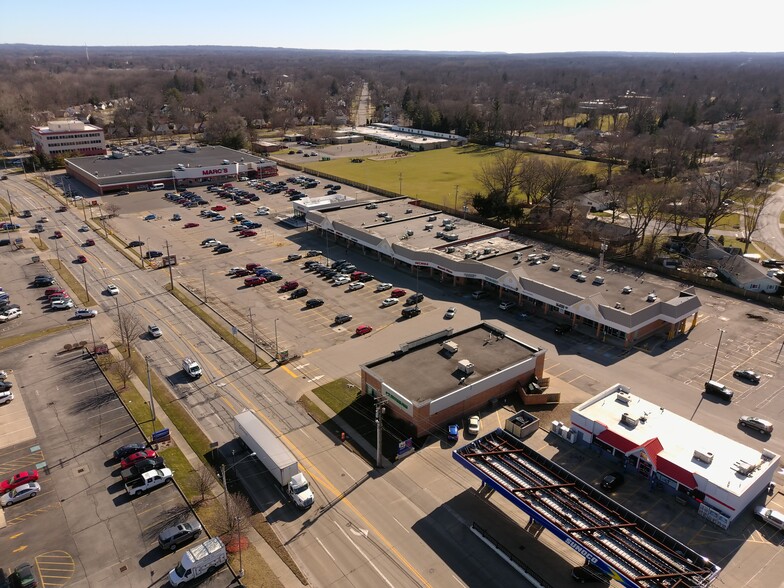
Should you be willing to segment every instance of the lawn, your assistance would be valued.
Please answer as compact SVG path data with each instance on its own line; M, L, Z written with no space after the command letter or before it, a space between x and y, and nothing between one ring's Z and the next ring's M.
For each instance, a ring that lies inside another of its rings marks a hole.
M336 158L329 161L308 163L308 168L358 183L362 185L369 185L396 193L402 192L406 196L418 198L442 206L455 207L456 191L458 209L471 194L481 190L481 186L475 178L483 163L492 161L492 156L502 151L502 148L469 145L465 147L450 148L410 154L405 157L379 160L367 158L361 163L352 163L350 158ZM527 157L550 158L545 155L527 154ZM589 162L583 162L589 169L599 164ZM342 191L351 197L352 191L349 186Z

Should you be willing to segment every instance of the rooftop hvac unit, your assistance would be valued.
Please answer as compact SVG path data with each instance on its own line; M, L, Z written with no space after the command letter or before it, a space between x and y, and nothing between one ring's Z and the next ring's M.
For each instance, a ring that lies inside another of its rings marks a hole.
M696 449L694 451L693 458L703 462L707 464L711 464L715 455L711 452L706 450Z
M458 344L453 341L450 340L443 343L442 346L445 350L451 353L456 353L459 349L459 348Z
M622 424L625 424L631 427L636 427L638 423L638 419L626 412L622 414L621 421Z
M738 472L743 475L749 476L753 473L756 468L755 464L751 464L740 459L736 464L738 469Z
M561 430L561 437L568 441L570 443L575 443L577 439L577 429L568 429L564 427Z
M628 406L630 404L631 400L631 395L627 392L621 391L616 394L616 401L626 405Z
M458 371L459 371L467 375L474 373L474 364L470 362L470 361L466 359L458 360Z
M560 435L560 431L563 426L563 423L559 421L555 420L551 422L551 432L555 433Z

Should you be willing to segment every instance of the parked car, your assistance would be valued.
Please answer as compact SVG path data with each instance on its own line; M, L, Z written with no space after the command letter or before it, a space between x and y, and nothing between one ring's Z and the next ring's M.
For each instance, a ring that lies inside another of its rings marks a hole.
M389 297L389 298L384 299L381 304L381 307L388 307L396 304L400 301L396 298Z
M771 525L775 528L780 530L784 530L784 514L768 508L764 506L756 506L754 509L754 516L759 520Z
M621 486L624 481L624 475L618 472L613 472L608 474L603 477L600 485L603 489L610 490L614 490Z
M160 251L150 250L145 253L145 258L148 259L159 258L163 256L163 252Z
M22 563L16 567L9 577L10 584L15 588L37 588L38 584L31 564L27 563Z
M560 324L556 326L554 330L555 334L559 334L559 335L568 333L572 330L572 326L569 324Z
M244 230L239 232L239 236L242 237L250 237L257 236L257 232L253 230Z
M29 482L18 487L0 496L0 505L4 508L11 505L36 496L41 490L40 485L36 482Z
M314 298L307 301L306 302L306 307L309 308L315 308L324 304L323 300L318 298Z
M421 313L421 309L417 307L411 307L409 308L404 308L401 312L402 318L411 318L417 316Z
M264 276L267 280L268 284L270 282L278 281L282 279L282 276L278 274L272 273Z
M355 291L364 288L364 283L360 282L352 282L348 287L348 291Z
M459 426L456 424L449 424L447 428L447 438L448 442L454 443L458 441L459 430Z
M295 290L290 294L290 299L294 299L306 296L308 293L308 289L303 287Z
M265 284L267 281L265 277L259 276L252 276L244 279L244 284L248 287L252 287Z
M148 221L155 220L156 216L155 214L149 214L145 216L143 220Z
M300 254L289 254L287 257L286 261L290 262L292 261L296 261L302 259L302 255Z
M739 425L742 427L746 427L757 430L762 433L769 434L773 432L773 424L766 420L752 416L741 416L739 419Z
M391 289L393 287L392 284L388 283L379 283L376 287L376 292L379 292ZM401 296L402 296L406 295L404 290Z
M17 318L23 314L21 309L15 308L10 308L0 313L0 322L6 322Z
M402 289L395 289L390 292L390 296L396 298L400 298L406 296L406 291Z
M297 289L299 285L298 282L294 281L288 281L286 282L280 286L279 290L280 292L284 292L291 291Z
M200 536L202 532L202 527L197 521L182 523L165 529L158 535L158 544L161 549L166 550L176 551L178 547L192 541Z
M223 254L231 252L233 250L227 245L223 244L218 246L213 250L217 254Z
M368 325L361 325L356 328L355 333L358 336L364 335L369 333L372 331L372 327Z
M468 426L467 430L470 435L478 435L480 427L480 417L477 415L471 415L468 420Z
M138 442L134 443L130 443L122 446L116 449L113 454L115 460L119 460L124 458L135 453L145 450L147 447L147 445L143 443Z
M130 467L121 471L121 476L124 482L140 477L144 473L153 470L165 467L165 463L163 458L159 456L158 457L145 459L137 462Z
M220 212L220 211L224 211L228 208L225 206L221 205L217 205L210 208L212 209L210 210Z
M579 583L609 583L610 579L607 574L597 567L591 564L588 564L580 566L574 567L572 571L572 579Z
M213 247L221 244L221 242L213 238L207 238L202 241L201 244L204 247Z
M199 223L195 223L191 222L183 225L183 228L194 228L199 226Z
M38 481L39 477L39 472L35 469L20 472L7 479L0 482L0 494L8 492L24 484Z
M449 307L446 311L444 317L444 319L448 319L447 320L451 319L455 316L456 312L456 311L455 307Z
M734 377L748 382L756 385L761 381L761 376L755 372L751 370L746 369L744 370L735 370L733 373Z
M49 275L40 275L35 277L32 285L35 287L39 287L50 286L55 283L55 278Z
M157 457L157 453L151 449L145 449L127 456L122 459L120 465L122 469L126 469L130 467L136 463L143 460Z
M348 314L337 314L334 320L334 323L338 325L346 323L352 320L352 315Z
M127 246L127 247L131 248L136 247L140 247L146 244L142 241L138 240L133 240L135 241L130 241Z
M73 308L74 304L72 300L68 299L56 299L50 302L50 307L54 310L63 310Z
M92 318L98 315L98 311L94 309L77 309L74 314L75 318Z
M343 275L338 275L334 277L333 284L336 286L338 286L350 283L351 281L350 277Z
M313 257L322 255L322 252L319 250L309 250L306 255L308 257Z
M407 299L405 303L407 306L410 305L417 304L423 301L424 297L425 296L421 293L417 293L410 295Z
M505 311L514 308L517 304L511 301L504 301L499 304L499 309L503 311Z

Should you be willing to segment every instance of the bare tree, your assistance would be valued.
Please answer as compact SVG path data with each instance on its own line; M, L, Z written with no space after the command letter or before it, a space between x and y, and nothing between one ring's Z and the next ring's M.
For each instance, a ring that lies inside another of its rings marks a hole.
M229 494L228 509L224 526L226 534L230 535L239 533L241 534L247 530L250 524L250 518L253 514L253 510L248 499L244 494L236 493Z
M106 203L105 208L109 216L112 217L118 216L121 209L119 205L113 202L111 202L107 204Z
M525 159L522 163L518 171L517 184L521 192L525 195L528 204L536 206L540 201L543 195L543 183L544 177L542 160L533 156Z
M558 158L553 158L553 161L545 162L542 168L542 201L547 203L548 207L548 216L552 217L553 212L556 206L562 202L568 199L573 195L576 181L580 171L580 167L576 162L569 160L562 160Z
M709 173L697 173L692 178L692 197L695 209L699 211L700 216L696 224L702 228L706 236L723 219L732 214L731 201L740 191L748 178L747 171L738 164L729 164Z
M143 329L142 321L139 315L124 308L118 309L117 328L117 333L120 338L121 342L126 348L128 358L130 358L132 349L131 342L140 336Z
M517 184L519 168L525 156L520 151L505 149L493 156L492 160L483 162L475 177L482 186L488 195L493 195L499 200L499 204L504 204L508 202L511 195Z
M200 464L195 473L196 476L195 481L195 488L201 498L194 504L198 505L206 501L213 485L216 481L212 471L203 464Z
M649 181L641 181L629 189L623 202L623 209L629 219L630 227L636 238L629 246L629 254L633 253L635 249L644 245L648 228L652 221L660 215L667 201L665 185Z
M760 218L772 195L768 183L751 190L739 192L736 198L741 214L741 229L744 239L744 253L747 253L752 240L752 236L757 230Z
M124 389L134 373L132 364L129 359L124 358L111 362L111 369L120 380Z

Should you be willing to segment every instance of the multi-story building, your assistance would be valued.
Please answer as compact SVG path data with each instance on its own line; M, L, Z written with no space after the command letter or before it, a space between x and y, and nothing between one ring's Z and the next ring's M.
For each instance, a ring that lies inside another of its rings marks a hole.
M48 122L48 126L36 127L31 127L33 141L36 151L51 157L76 153L83 156L96 155L103 155L107 152L104 132L102 128L76 120L55 120Z

